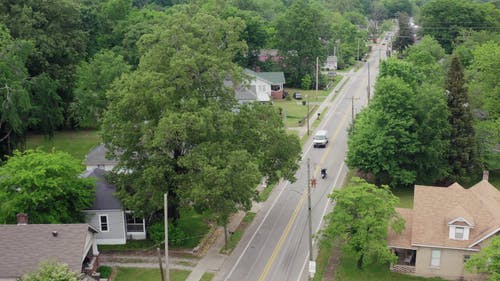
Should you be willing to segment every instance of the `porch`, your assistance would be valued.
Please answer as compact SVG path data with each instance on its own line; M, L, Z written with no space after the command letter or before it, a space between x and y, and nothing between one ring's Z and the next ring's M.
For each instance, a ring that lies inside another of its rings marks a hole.
M398 258L396 263L390 265L390 269L391 271L405 274L413 274L415 273L416 251L416 250L409 249L393 248L392 251L397 257Z

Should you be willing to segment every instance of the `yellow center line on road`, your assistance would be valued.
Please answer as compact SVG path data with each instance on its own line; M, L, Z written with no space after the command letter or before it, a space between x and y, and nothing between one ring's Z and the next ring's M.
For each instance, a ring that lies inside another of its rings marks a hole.
M258 281L264 281L272 266L276 258L282 247L284 242L288 235L294 222L295 222L297 216L304 202L307 197L307 192L304 192L301 197L295 209L278 242L273 251L271 256L268 261ZM347 119L348 115L348 111L343 115L342 119L334 133L331 139L334 140L337 138L340 131ZM319 162L313 173L313 175L317 174L321 165L325 160L332 146L330 144L326 150Z

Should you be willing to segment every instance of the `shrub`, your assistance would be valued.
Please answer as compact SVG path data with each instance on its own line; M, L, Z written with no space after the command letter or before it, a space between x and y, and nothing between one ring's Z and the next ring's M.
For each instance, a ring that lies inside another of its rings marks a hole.
M171 223L169 223L168 233L169 243L170 246L179 247L183 246L184 242L187 240L187 236L185 232L180 228ZM149 226L148 230L149 238L157 244L164 242L164 222L157 222Z
M100 266L97 270L98 273L99 271L101 279L102 278L109 278L112 272L112 268L108 266Z

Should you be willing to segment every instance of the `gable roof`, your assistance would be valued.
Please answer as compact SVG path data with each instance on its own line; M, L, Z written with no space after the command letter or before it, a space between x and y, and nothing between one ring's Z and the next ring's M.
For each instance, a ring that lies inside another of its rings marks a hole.
M483 239L488 235L494 234L500 227L500 192L488 182L484 180L469 189L464 188L457 183L452 184L448 187L440 187L415 185L414 202L411 240L412 238L412 245L420 245L457 248L473 248ZM475 226L470 229L469 240L457 240L449 239L449 227L448 225L449 221L460 217L465 219Z
M412 209L402 208L394 208L397 212L405 221L405 227L402 233L398 234L394 232L390 227L388 233L388 239L387 237L389 247L408 249L412 249L411 243L412 225L413 217L413 213Z
M265 81L266 82L273 85L276 84L284 84L285 80L283 72L256 72L249 69L244 69L245 74L258 78Z
M89 165L108 164L112 165L114 164L118 164L118 160L114 159L108 159L106 156L107 151L108 153L108 149L103 145L105 144L99 144L99 145L95 147L86 155L86 159L85 163L88 167Z
M87 224L29 224L27 225L0 225L0 278L16 278L38 269L40 262L44 261L55 260L69 265L70 269L76 272L81 272L87 236L89 232L98 232ZM53 231L57 231L57 236L53 235Z
M96 184L95 194L95 198L92 206L87 210L119 210L123 209L123 206L118 198L114 194L116 191L116 187L106 181L104 175L107 173L104 170L96 168L89 173L84 176L89 177L93 177L97 179Z

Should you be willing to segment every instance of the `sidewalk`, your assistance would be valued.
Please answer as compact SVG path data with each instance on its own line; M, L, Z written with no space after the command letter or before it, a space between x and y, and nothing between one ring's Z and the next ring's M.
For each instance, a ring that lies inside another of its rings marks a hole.
M217 273L229 256L224 254L220 254L220 249L224 248L224 237L222 227L217 231L220 231L216 241L194 268L186 280L187 281L199 281L205 272ZM345 83L350 75L344 75L341 81L333 89L325 100L311 116L316 116L317 112L321 112L333 102L332 98ZM241 222L245 215L245 212L238 212L231 217L230 222L228 226L228 230L231 231L235 230ZM303 127L292 128L290 129L298 131L299 138L301 138L307 134L307 126L301 126ZM257 213L261 210L262 203L254 203L251 211ZM312 118L308 121L311 129L315 118ZM254 220L253 224L258 223L256 220L258 216ZM352 70L348 73L352 75Z

